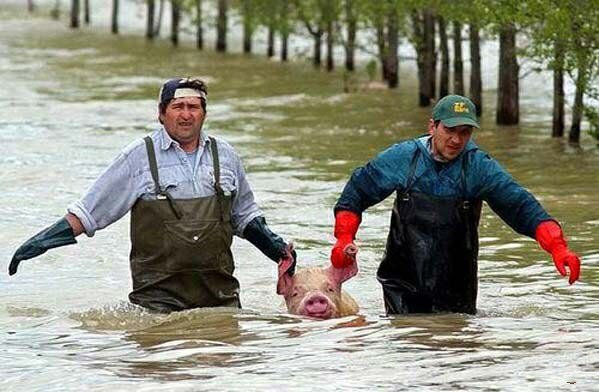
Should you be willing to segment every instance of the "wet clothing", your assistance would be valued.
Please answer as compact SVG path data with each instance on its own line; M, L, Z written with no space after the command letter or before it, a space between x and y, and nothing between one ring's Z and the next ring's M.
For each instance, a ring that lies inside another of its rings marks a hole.
M157 198L155 192L144 141L140 139L125 148L95 182L82 199L70 205L67 210L79 218L88 236L93 236L96 230L101 229L115 222L127 213L139 199L150 200ZM186 154L162 127L150 135L156 150L161 184L167 188L172 196L177 199L188 199L214 195L214 173L210 148L210 140L203 130L201 134L200 145L197 152L195 165L191 165ZM246 225L255 218L262 215L247 181L241 160L232 147L222 139L216 138L219 148L221 170L220 177L223 192L236 193L232 203L231 221L235 235L242 237Z
M434 160L428 146L430 137L426 136L394 145L353 173L334 209L347 210L360 214L367 208L383 200L393 192L397 193L385 255L376 276L382 284L387 312L391 314L396 313L432 312L443 311L474 313L476 308L478 240L478 226L481 204L484 200L511 227L518 232L533 238L538 224L551 218L531 194L523 188L493 159L470 141L462 153L454 160L441 164Z
M221 306L240 307L239 296L239 283L233 275L234 267L233 257L230 249L233 235L231 212L234 194L224 192L220 185L218 144L214 139L210 139L210 150L214 167L214 195L188 199L175 199L162 184L156 161L156 151L150 137L145 139L151 174L158 198L150 200L139 199L133 207L131 218L131 238L132 244L130 263L134 290L129 295L130 301L154 311L164 312L177 311L192 308Z

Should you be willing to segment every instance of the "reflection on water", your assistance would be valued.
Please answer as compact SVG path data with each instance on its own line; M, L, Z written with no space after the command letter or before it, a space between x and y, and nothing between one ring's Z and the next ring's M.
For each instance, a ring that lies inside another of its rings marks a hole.
M548 256L531 240L515 234L485 206L481 226L479 312L473 316L445 314L386 318L375 272L383 252L392 199L368 210L358 233L360 274L343 286L360 302L361 316L319 322L285 314L282 298L275 294L276 266L243 240L235 240L236 275L241 281L243 310L203 309L168 315L154 314L124 302L130 287L128 217L90 238L81 238L77 246L60 248L22 264L17 276L0 275L3 302L0 306L0 390L273 390L417 389L426 390L592 390L599 379L599 267L599 218L598 151L586 135L581 148L572 148L562 141L549 139L550 103L529 82L525 92L526 114L520 127L498 128L492 123L494 95L488 92L482 130L475 135L477 142L501 161L562 222L571 245L583 257L582 281L572 286L558 276ZM256 196L272 228L295 242L301 266L325 266L332 243L332 206L351 170L394 142L423 133L429 110L416 108L416 82L405 65L399 92L364 90L342 95L342 75L314 72L310 66L277 64L239 55L222 56L193 50L172 50L167 42L146 43L143 37L115 37L88 29L76 34L47 19L28 21L1 12L0 17L0 169L4 186L0 196L0 258L5 268L18 244L63 214L65 206L78 198L122 148L155 126L157 85L172 75L200 75L210 82L207 128L231 142L242 156Z

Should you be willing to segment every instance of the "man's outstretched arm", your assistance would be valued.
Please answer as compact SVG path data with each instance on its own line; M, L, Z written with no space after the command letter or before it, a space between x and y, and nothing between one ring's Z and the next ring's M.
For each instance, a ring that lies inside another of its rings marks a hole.
M9 274L14 275L17 271L19 265L21 261L33 258L38 256L53 248L60 247L77 243L75 237L81 234L84 230L83 226L78 218L74 215L69 213L64 217L35 235L29 239L18 248L13 257L9 266Z

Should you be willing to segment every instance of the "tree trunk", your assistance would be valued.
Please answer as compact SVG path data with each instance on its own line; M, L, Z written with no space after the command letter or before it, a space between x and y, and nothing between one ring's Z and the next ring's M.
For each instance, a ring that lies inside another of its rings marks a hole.
M436 91L436 64L435 41L435 19L433 11L427 8L424 12L424 28L425 50L425 61L426 83L427 93L429 100L434 100Z
M282 0L281 7L280 21L281 37L281 61L288 62L288 46L289 28L288 15L289 11L289 7L288 0Z
M347 24L347 43L345 49L346 54L345 65L346 70L351 72L355 70L355 46L357 26L357 22L356 17L354 13L354 0L345 0L345 9Z
M202 50L204 45L203 38L202 17L203 19L202 6L202 0L196 0L196 37L197 49Z
M329 18L327 22L326 29L327 29L326 34L327 35L326 40L327 57L326 62L326 70L330 72L334 69L334 53L333 55L334 43L333 21Z
M313 42L314 50L313 64L315 68L320 68L322 61L321 47L322 45L322 36L323 34L320 30L318 33L313 35L314 43Z
M438 20L440 40L441 62L439 97L441 98L449 94L449 52L446 25L444 18L439 15Z
M163 16L164 6L164 0L160 0L159 7L158 18L157 16L156 24L154 32L154 36L156 37L160 36L162 20Z
M56 0L54 7L51 9L50 14L50 15L53 19L58 20L60 17L60 0Z
M463 70L462 43L461 34L462 26L460 22L454 21L453 24L454 51L454 93L460 95L464 95Z
M35 8L35 5L33 0L28 0L27 3L28 7L28 11L31 13L34 12Z
M226 52L227 48L227 42L226 38L227 32L227 20L228 0L218 0L218 10L217 27L217 31L216 52Z
M243 27L243 53L247 54L251 53L252 49L253 21L252 14L252 7L251 0L242 0Z
M179 42L179 29L181 10L179 0L171 0L171 41L174 46L178 46Z
M90 23L90 7L89 0L84 0L84 23L87 25L91 24Z
M75 29L80 27L80 23L80 16L79 18L80 10L80 5L79 0L72 0L71 3L70 25L70 27Z
M267 44L267 57L271 59L274 55L274 48L275 30L274 21L270 20L269 23L268 29Z
M145 37L149 40L153 40L154 38L154 24L155 4L155 0L146 0L147 6L147 11L146 30Z
M113 0L112 12L111 23L111 32L114 34L118 34L119 30L118 22L119 2L119 0Z
M554 47L554 52L553 87L554 85L553 95L552 137L563 137L565 125L565 116L564 107L565 103L564 82L564 75L563 64L564 66L563 50L561 42L556 41Z
M387 17L387 40L388 44L387 48L386 59L387 84L389 88L394 89L398 87L399 83L399 69L398 50L399 46L398 15L396 8L391 8Z
M378 51L379 58L380 64L381 62L382 81L387 82L388 78L387 49L387 41L385 37L385 26L384 21L380 20L376 23L376 35Z
M499 36L500 40L499 71L498 94L497 112L496 119L497 124L506 125L511 125L518 124L519 120L519 78L518 80L519 68L516 56L516 30L514 24L508 24L501 27Z
M580 139L581 124L583 113L583 103L584 87L586 83L584 80L585 76L585 70L579 69L576 83L576 87L574 103L572 110L572 122L569 134L569 143L579 143Z
M411 15L413 31L413 39L416 52L417 71L419 86L418 92L419 98L419 107L425 107L430 106L430 98L428 95L428 85L426 79L427 78L426 67L424 29L424 20L420 12L415 10Z
M470 53L471 68L470 79L470 98L476 107L476 113L478 117L482 114L482 79L481 66L480 43L480 39L478 26L475 24L470 24L469 29Z

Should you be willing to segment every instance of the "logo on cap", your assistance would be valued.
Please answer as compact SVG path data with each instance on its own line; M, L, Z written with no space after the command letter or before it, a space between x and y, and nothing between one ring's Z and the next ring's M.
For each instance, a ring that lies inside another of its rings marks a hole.
M469 110L465 102L457 102L455 103L454 104L454 112L457 113L469 113Z

